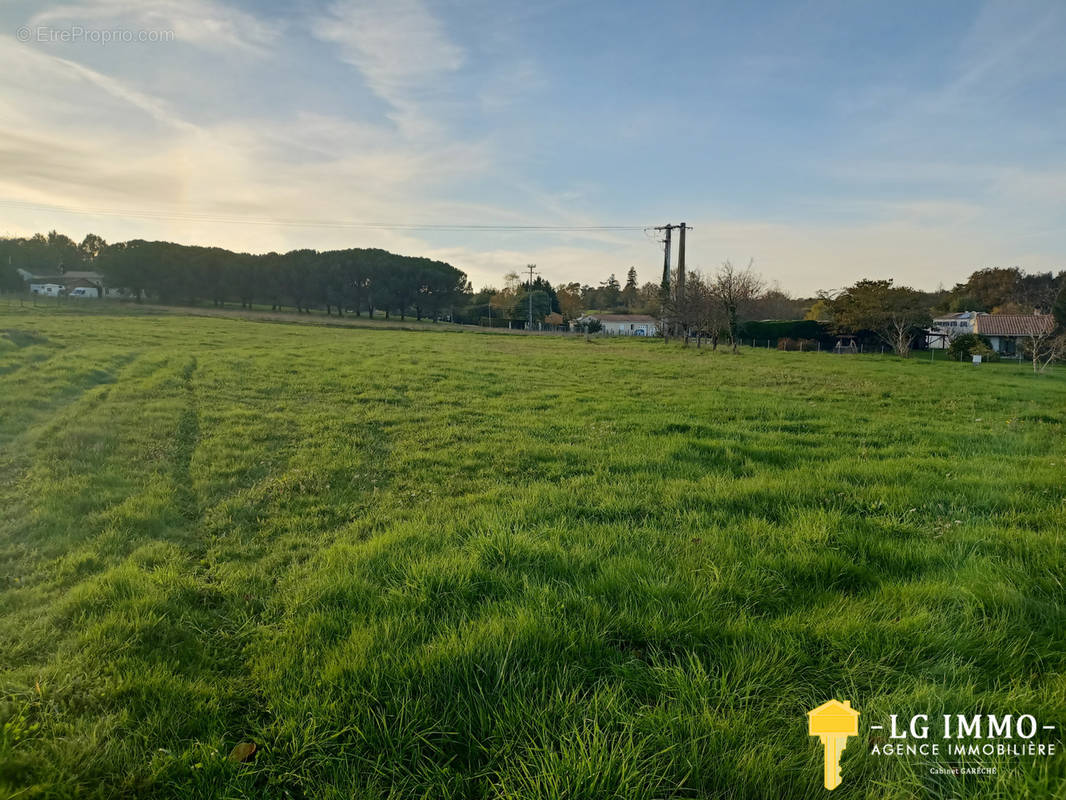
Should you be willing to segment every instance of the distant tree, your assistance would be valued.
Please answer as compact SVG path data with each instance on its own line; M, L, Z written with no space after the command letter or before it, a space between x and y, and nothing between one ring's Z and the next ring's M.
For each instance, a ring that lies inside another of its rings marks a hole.
M709 337L716 348L719 333L726 322L723 304L711 285L706 281L700 272L694 270L687 276L685 292L682 298L674 302L674 313L685 334L686 347L691 336L696 338L697 349L701 347L703 339Z
M565 285L557 290L557 295L559 306L559 310L563 317L568 320L577 318L580 316L583 306L581 295L581 288L580 284L572 282Z
M831 318L831 314L829 302L826 298L820 297L813 302L804 316L804 320L823 321L829 321Z
M1020 303L1011 301L995 307L991 310L991 313L1000 314L1021 315L1033 313L1033 307L1024 305Z
M1034 373L1044 372L1053 363L1066 359L1066 334L1061 331L1057 325L1050 325L1040 331L1029 334L1025 339L1024 351L1031 361Z
M551 312L561 312L561 309L556 289L552 286L550 282L539 276L534 279L532 286L533 290L539 290L544 292L548 295L550 304Z
M600 304L603 308L612 309L616 307L620 304L621 296L621 285L613 273L601 284L599 293L600 295Z
M1066 286L1066 272L1060 272L1057 276L1050 272L1027 274L1023 273L1019 279L1016 288L1016 300L1019 306L1042 313L1050 313L1055 300L1062 288Z
M522 286L520 277L517 272L511 271L504 276L504 288L491 297L490 304L499 317L513 318L515 314L516 303Z
M544 290L536 289L531 292L523 291L517 298L514 311L516 318L523 319L527 317L530 305L530 297L532 297L532 314L534 323L544 320L545 316L552 312L550 296Z
M77 244L70 238L53 230L47 235L47 246L50 256L50 260L59 271L78 269L82 266L82 254Z
M17 271L15 260L15 254L17 247L13 240L5 239L0 239L0 292L17 292L23 290L23 281Z
M952 293L956 300L965 299L969 307L956 309L967 310L989 311L997 306L1018 301L1022 271L1017 267L1009 268L988 268L974 271L965 283L956 285Z
M728 260L723 263L710 285L711 292L720 305L724 316L733 352L737 351L740 318L745 315L753 302L759 295L764 282L752 269L754 261L750 260L748 266L743 270L739 270Z
M90 265L94 263L107 246L107 242L101 237L95 234L89 233L84 238L78 247L81 255L81 261L87 265Z
M835 329L840 333L859 333L864 330L873 332L898 354L905 357L909 354L914 338L923 326L927 326L931 321L926 295L909 287L897 287L889 280L863 280L846 289L834 298L822 298L827 302Z
M1060 330L1066 330L1066 281L1063 281L1063 285L1054 301L1052 308L1052 313L1057 325Z
M750 311L752 318L767 320L793 320L802 318L807 305L806 301L795 299L777 285L773 285L765 290L754 300Z
M647 282L641 286L638 292L638 299L637 304L634 310L638 310L643 313L654 315L659 315L661 310L661 287L658 283Z
M635 266L631 266L627 273L627 279L624 287L621 293L621 299L627 309L631 310L636 306L638 299L638 278Z

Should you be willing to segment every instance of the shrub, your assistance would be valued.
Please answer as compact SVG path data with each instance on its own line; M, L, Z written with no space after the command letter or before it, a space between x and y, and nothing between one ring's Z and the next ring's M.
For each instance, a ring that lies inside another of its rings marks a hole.
M980 342L970 349L970 356L979 355L981 356L983 361L999 361L999 354L988 345L983 342Z
M988 339L977 334L969 333L955 337L951 342L948 348L949 357L955 361L969 360L972 355L981 355L984 360L997 360L998 356L992 348Z

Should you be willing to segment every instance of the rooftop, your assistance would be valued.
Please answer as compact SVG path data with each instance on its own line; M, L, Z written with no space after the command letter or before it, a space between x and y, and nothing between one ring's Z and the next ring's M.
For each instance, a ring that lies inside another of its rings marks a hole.
M982 335L990 336L1031 336L1052 331L1055 326L1054 317L1050 315L1019 315L997 314L982 314L975 319L975 332Z

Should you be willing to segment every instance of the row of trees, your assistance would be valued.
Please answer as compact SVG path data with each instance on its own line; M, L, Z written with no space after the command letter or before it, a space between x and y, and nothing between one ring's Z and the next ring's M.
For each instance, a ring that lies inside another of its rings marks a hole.
M971 274L967 281L957 284L937 306L938 310L949 311L982 311L994 313L1050 313L1056 298L1066 285L1066 271L1028 273L1017 267L1003 268L980 269Z
M454 308L464 303L471 288L464 272L446 263L425 258L401 256L377 249L353 249L328 251L302 250L261 255L235 253L224 249L137 240L109 245L98 237L88 237L79 245L55 232L46 236L0 240L0 261L4 266L3 284L11 289L22 285L16 269L57 273L79 269L93 269L104 275L108 286L125 288L139 300L146 297L162 303L234 303L244 307L262 303L274 309L293 308L302 313L316 307L337 314L381 311L389 315L436 318L451 316Z
M596 286L574 282L555 286L538 276L530 286L514 271L505 276L503 288L487 287L474 294L463 272L445 262L402 256L375 249L309 250L254 255L221 249L136 240L111 245L92 233L79 243L55 231L26 238L0 238L0 290L19 290L23 284L17 269L38 273L93 269L105 275L108 286L128 288L135 296L165 303L264 304L272 308L323 309L329 314L346 312L439 318L444 315L462 322L525 320L531 306L535 321L558 326L589 311L647 313L667 322L667 333L716 343L724 334L735 348L745 321L805 318L824 322L833 332L878 339L905 356L935 314L959 309L1003 313L1050 313L1066 289L1066 272L1027 273L1017 267L980 269L950 290L926 292L885 280L863 280L838 292L823 292L815 299L793 298L756 275L750 263L742 270L727 262L713 274L689 273L682 292L675 274L666 288L654 283L639 284L635 267L629 269L623 284L613 274Z

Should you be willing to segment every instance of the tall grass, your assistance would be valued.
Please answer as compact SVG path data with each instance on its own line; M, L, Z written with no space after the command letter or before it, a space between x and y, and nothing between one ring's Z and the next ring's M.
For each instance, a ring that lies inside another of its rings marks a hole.
M1061 724L1066 706L1066 490L1066 381L1005 367L753 350L739 356L640 342L284 326L223 319L79 314L12 308L0 319L0 506L0 793L24 797L558 798L823 797L820 745L807 736L804 713L831 696L851 699L867 720L914 713L1030 713ZM866 727L845 751L842 797L1063 797L1064 759L981 759L1000 768L992 778L941 778L914 759L871 758ZM226 756L242 740L259 745L254 761L233 764Z

